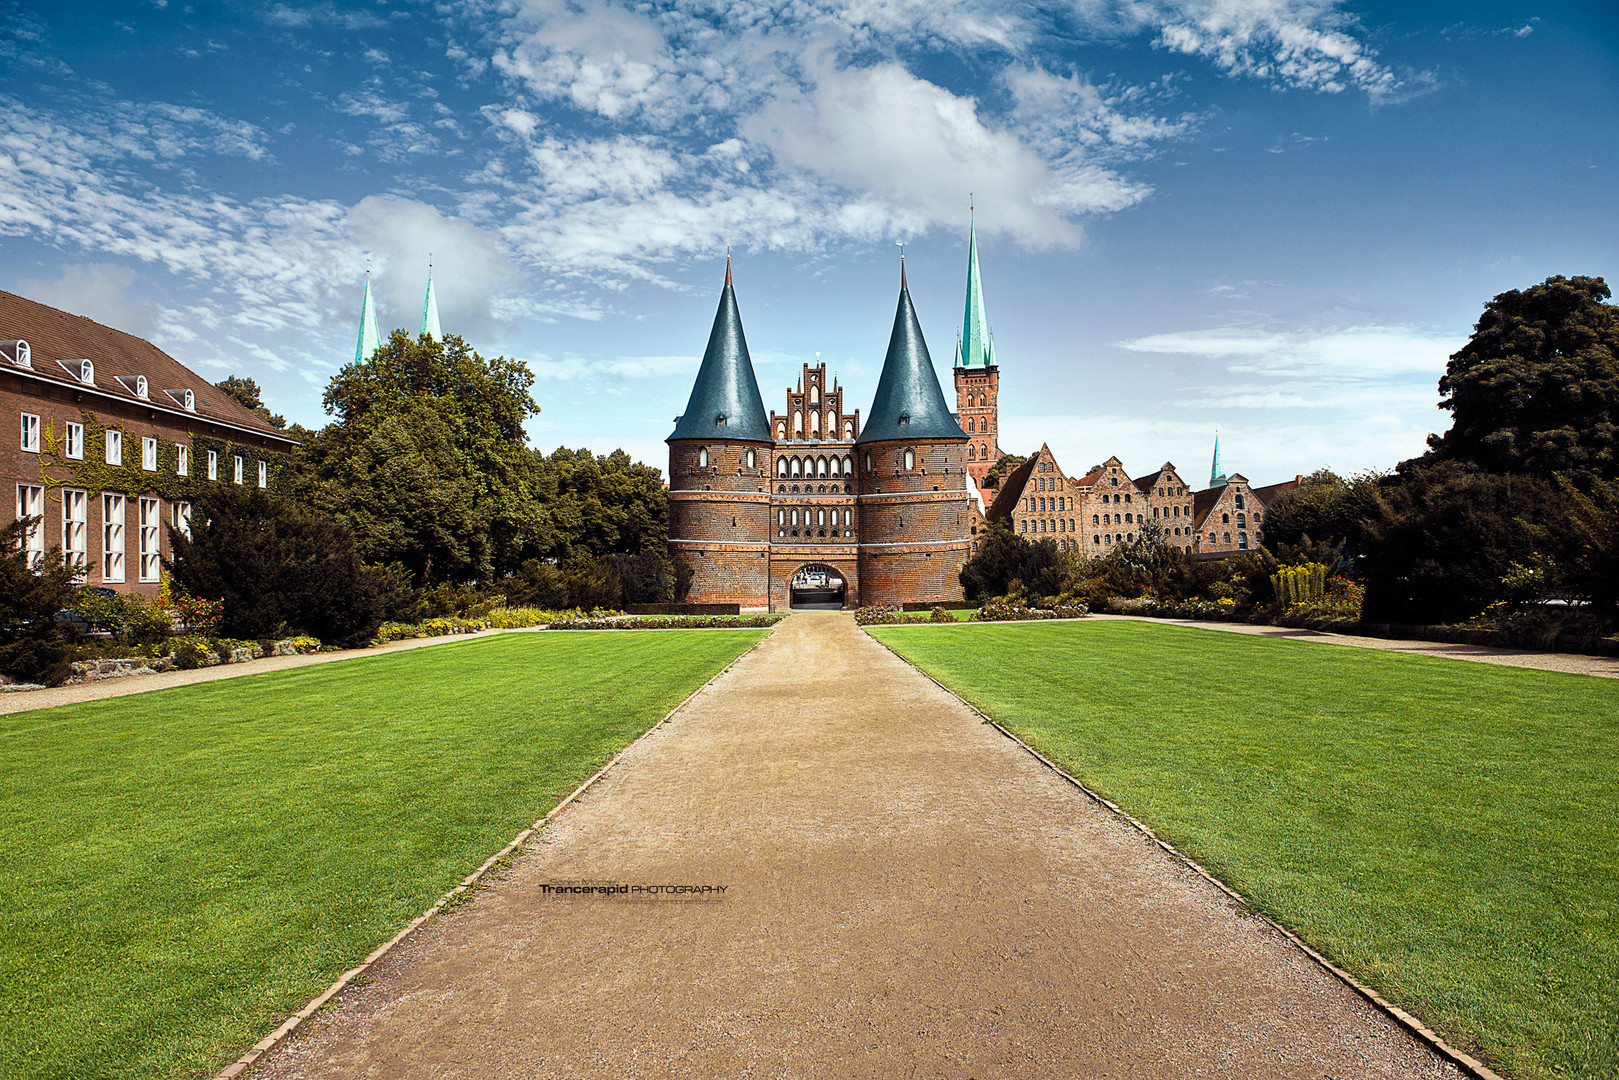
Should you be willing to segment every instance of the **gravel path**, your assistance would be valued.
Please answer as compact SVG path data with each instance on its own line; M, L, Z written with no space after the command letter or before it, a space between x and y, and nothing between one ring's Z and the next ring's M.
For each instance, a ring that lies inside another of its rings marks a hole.
M268 1078L882 1077L1399 1078L1459 1076L1258 919L1088 799L856 628L848 614L800 612L635 748L470 905L427 926L248 1074ZM695 901L548 893L563 882L725 886L721 899Z
M1612 678L1619 678L1619 658L1460 644L1379 638L1274 626L1099 614L1090 617L1097 619L1124 619L1213 631L1292 639L1306 642L1392 651L1434 657Z

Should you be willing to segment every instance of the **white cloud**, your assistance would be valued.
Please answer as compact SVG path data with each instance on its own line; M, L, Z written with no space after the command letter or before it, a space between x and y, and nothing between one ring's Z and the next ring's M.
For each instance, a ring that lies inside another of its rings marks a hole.
M24 279L16 282L16 292L29 298L91 319L139 337L149 337L159 324L160 307L157 303L132 300L129 295L138 280L135 272L128 267L105 263L66 266L54 279Z
M1399 326L1361 326L1321 332L1280 333L1230 328L1157 334L1118 343L1120 347L1134 352L1189 356L1225 361L1225 371L1271 377L1298 375L1338 382L1352 382L1420 378L1433 385L1444 372L1449 355L1463 344L1466 336Z

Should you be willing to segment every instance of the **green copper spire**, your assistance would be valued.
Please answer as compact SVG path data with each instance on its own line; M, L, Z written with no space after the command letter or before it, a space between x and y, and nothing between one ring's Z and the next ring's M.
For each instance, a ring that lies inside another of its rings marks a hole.
M1226 478L1221 461L1218 436L1216 431L1213 458L1211 468L1210 489L1226 486Z
M997 366L993 342L989 335L981 283L974 221L970 228L969 255L965 309L961 336L954 367L984 367Z
M677 419L675 429L665 442L685 439L767 442L772 441L769 423L758 388L746 342L735 297L728 256L725 283L708 344L684 413Z
M354 363L359 364L368 361L377 350L380 344L374 301L370 287L369 270L367 274L362 308L361 323Z
M435 292L433 287L432 268L430 264L420 335L431 337L433 341L442 342L443 338Z
M946 403L916 316L905 278L902 256L902 276L900 296L890 340L871 409L858 437L857 444L906 439L967 439L966 434L960 427Z

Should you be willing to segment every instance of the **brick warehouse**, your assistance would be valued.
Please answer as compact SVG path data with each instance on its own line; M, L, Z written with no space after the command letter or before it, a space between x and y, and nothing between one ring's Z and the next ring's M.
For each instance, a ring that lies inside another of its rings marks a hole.
M967 437L946 404L913 307L902 266L897 311L876 392L863 426L859 411L847 411L840 386L828 383L825 365L805 365L798 385L787 392L786 411L767 418L747 349L728 262L719 309L687 406L670 437L670 550L673 559L693 574L687 600L700 603L733 602L749 608L784 608L813 589L842 606L961 600L959 571L967 556L970 512L966 459Z
M84 583L153 596L159 589L162 561L171 555L167 527L188 530L192 496L206 483L229 483L273 488L283 456L295 442L148 341L0 290L0 412L13 417L12 435L0 447L0 462L16 495L15 516L42 519L22 541L36 562L54 547L80 569Z

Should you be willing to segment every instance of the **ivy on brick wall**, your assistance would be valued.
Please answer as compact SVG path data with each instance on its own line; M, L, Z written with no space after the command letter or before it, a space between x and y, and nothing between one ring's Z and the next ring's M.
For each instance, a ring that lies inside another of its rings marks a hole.
M82 411L84 459L66 457L66 431L57 432L54 422L45 422L40 460L42 483L48 488L83 488L93 495L109 492L133 497L149 493L170 501L190 501L209 482L206 477L207 452L217 452L220 480L211 482L231 483L234 473L232 458L239 453L244 459L243 486L257 486L257 461L268 462L267 490L276 495L286 495L292 480L292 465L288 455L196 433L191 434L190 475L178 475L178 443L158 435L156 472L141 467L141 434L131 435L125 425L114 423L111 428L122 433L124 465L109 465L104 458L105 434L109 427L90 411Z

